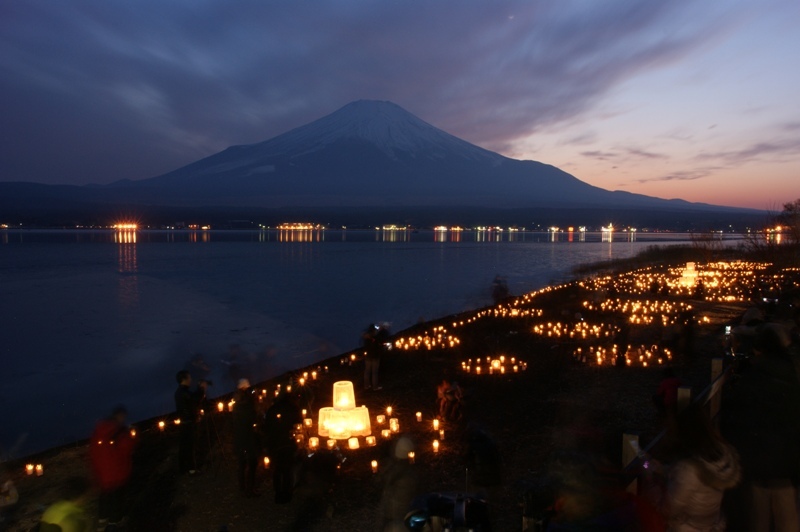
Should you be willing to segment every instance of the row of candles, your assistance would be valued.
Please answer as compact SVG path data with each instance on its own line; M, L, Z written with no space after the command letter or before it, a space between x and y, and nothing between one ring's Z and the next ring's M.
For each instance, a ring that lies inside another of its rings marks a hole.
M551 338L559 338L563 337L573 339L577 338L581 339L609 337L616 332L617 328L609 324L592 325L585 321L580 321L573 324L557 322L549 322L545 324L538 324L534 326L532 330L534 334Z
M649 347L642 345L635 348L629 344L624 353L620 353L619 347L615 345L611 347L597 347L591 346L585 350L580 347L573 351L573 357L585 363L590 363L594 360L598 366L616 363L617 356L620 354L624 355L626 365L631 366L635 364L639 364L643 367L647 367L655 361L656 364L660 365L667 361L672 360L672 354L669 349L653 345Z
M461 362L462 369L468 373L475 373L476 375L487 374L506 374L508 369L508 373L517 373L527 370L527 362L519 360L515 357L508 357L502 355L497 358L487 357L483 358L479 357L473 360L472 358Z
M39 463L39 464L28 463L25 467L25 471L28 476L33 476L34 474L39 477L43 476L44 472L44 468L43 464Z

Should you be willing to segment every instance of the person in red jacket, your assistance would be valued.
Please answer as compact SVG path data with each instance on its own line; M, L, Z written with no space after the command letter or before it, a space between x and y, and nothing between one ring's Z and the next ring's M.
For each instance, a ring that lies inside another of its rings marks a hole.
M124 505L125 495L125 489L130 479L132 471L132 456L134 448L134 435L126 424L127 410L121 406L117 406L112 412L110 417L99 421L96 425L90 441L90 455L91 468L96 486L99 490L98 511L99 523L101 527L108 524L119 523L125 515Z

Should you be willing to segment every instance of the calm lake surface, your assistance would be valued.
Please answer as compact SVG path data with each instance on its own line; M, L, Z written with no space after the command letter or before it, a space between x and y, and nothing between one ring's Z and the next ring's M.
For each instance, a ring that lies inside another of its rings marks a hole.
M17 456L87 437L95 420L106 415L115 404L125 404L136 421L173 410L174 373L202 357L214 382L210 396L229 392L240 375L259 380L356 348L361 330L370 322L389 322L396 332L419 321L489 305L491 283L497 273L506 277L512 294L520 294L568 278L574 265L628 257L652 245L687 243L689 235L638 233L634 239L627 233L604 234L507 232L269 231L29 231L1 230L0 235L0 351L3 369L0 373L0 456Z

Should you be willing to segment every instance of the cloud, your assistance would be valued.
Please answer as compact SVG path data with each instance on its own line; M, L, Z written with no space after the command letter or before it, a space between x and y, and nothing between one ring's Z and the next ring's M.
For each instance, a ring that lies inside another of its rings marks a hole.
M329 0L307 3L240 0L235 2L138 0L133 2L27 0L5 4L0 21L0 113L14 126L12 143L0 146L0 170L18 179L86 182L149 177L231 145L261 141L317 118L353 100L363 98L389 99L447 131L489 148L512 146L516 139L580 118L613 88L633 76L676 62L707 45L735 23L737 12L684 0L641 2L629 0L542 2L368 2ZM44 146L70 146L51 150L47 159L40 156ZM628 152L628 156L650 157L658 154ZM108 161L93 156L99 151L108 154Z
M642 178L634 180L641 184L651 182L678 181L696 181L711 176L717 171L722 168L716 167L703 167L688 170L676 171L671 173L650 178Z
M696 156L696 160L718 160L728 166L733 166L751 162L768 158L774 162L783 161L783 162L795 160L800 158L800 137L796 138L786 138L754 143L739 149L735 150L702 153Z

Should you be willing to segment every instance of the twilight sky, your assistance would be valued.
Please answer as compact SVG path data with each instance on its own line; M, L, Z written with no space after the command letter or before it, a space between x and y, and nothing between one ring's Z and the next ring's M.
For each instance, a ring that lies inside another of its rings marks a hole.
M356 99L391 100L430 123L464 139L508 156L551 163L596 186L663 197L775 210L800 196L800 4L799 0L539 0L513 1L443 0L351 0L268 2L261 0L24 0L0 0L0 180L82 184L146 178L161 174L233 145L259 142L320 117Z

